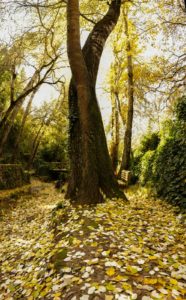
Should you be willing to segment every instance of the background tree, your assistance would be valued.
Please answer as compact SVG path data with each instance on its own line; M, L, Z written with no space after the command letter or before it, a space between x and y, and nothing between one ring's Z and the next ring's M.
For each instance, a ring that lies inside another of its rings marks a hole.
M36 22L30 31L29 29L23 34L14 40L12 46L4 59L4 64L7 60L7 65L11 72L10 87L8 105L2 114L0 122L1 137L0 146L0 152L2 156L3 147L6 143L7 139L16 116L20 108L29 94L38 89L38 87L45 83L50 84L55 84L62 83L60 73L56 75L56 70L59 66L59 57L61 53L61 45L56 38L57 33L55 30L56 24L59 11L55 12L50 19L47 20L47 26L45 23L46 15L41 13L39 7L36 6L36 10L35 14ZM29 65L31 70L22 83L22 87L19 91L19 93L16 92L15 87L20 70L24 67L27 69L30 61Z

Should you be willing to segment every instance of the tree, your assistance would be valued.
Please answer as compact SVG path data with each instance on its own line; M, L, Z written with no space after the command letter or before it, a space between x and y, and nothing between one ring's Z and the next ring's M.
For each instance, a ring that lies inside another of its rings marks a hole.
M43 83L52 84L62 83L60 75L56 77L55 70L59 67L58 63L61 52L61 45L56 39L57 34L54 30L57 16L59 12L55 12L47 26L44 23L42 14L37 7L37 18L36 16L37 23L36 29L28 30L20 36L16 37L13 41L7 52L4 56L4 64L7 63L8 69L11 76L9 82L10 86L9 90L8 105L4 111L0 120L1 139L0 140L0 156L2 155L3 149L6 143L13 124L17 114L20 108L26 99L28 95L37 90ZM17 82L21 72L22 66L26 69L28 66L28 60L29 64L32 69L32 74L26 76L19 85L19 89L16 89Z
M82 164L81 169L82 172L81 177L81 181L77 197L79 197L82 202L88 202L93 203L100 202L102 199L101 195L99 191L98 176L96 168L95 138L91 131L91 127L89 111L90 107L91 91L89 83L89 76L88 72L83 56L80 44L80 37L79 14L79 5L77 0L69 0L67 6L67 19L68 33L67 37L68 55L74 81L77 91L78 105L80 121L81 142Z
M112 105L112 109L111 126L111 133L112 137L110 153L112 164L114 172L116 172L118 164L119 156L119 152L120 132L119 107L119 103L117 97L117 96L114 92L111 96Z
M124 8L123 14L125 27L126 43L127 61L127 65L128 85L128 103L127 116L125 133L124 138L124 147L121 164L120 171L121 174L122 169L129 170L130 164L131 145L132 141L132 128L133 124L134 104L134 81L133 76L134 78L133 64L133 60L131 50L132 52L131 45L130 36L128 26L128 19L127 21L128 16L127 12L127 8Z
M19 149L18 151L20 141L22 136L26 121L31 109L32 103L35 95L37 91L37 90L38 89L34 90L29 99L21 121L21 125L17 134L17 136L14 144L14 148L16 151L15 150L12 156L12 161L14 162L19 156Z
M101 192L109 197L120 196L124 196L122 192L120 191L113 172L111 161L109 156L103 124L100 111L97 100L95 91L95 87L99 64L104 45L108 37L114 28L119 16L120 12L121 1L113 0L109 6L109 8L106 14L100 21L96 23L88 38L82 51L84 59L82 59L80 50L76 44L78 52L81 58L84 80L83 85L86 91L87 98L85 106L89 108L85 119L87 128L84 133L82 129L81 112L78 97L78 90L76 84L77 79L73 79L70 84L69 95L70 123L70 149L71 171L67 195L72 199L79 199L85 202L94 202L102 200ZM86 165L89 178L93 173L93 180L84 177L83 163L84 163L83 151L88 151L85 156L90 155L87 160L93 160L88 162ZM88 139L86 142L86 146L81 144L87 131ZM83 191L83 183L84 179L90 183L85 187L85 191ZM76 7L76 23L77 21L77 5ZM94 197L95 193L97 194L97 198ZM72 4L69 0L68 5ZM82 197L83 193L86 197ZM68 21L70 22L69 18L69 14Z
M116 31L116 35L114 36L113 47L114 61L111 66L109 82L110 88L113 94L115 94L119 102L119 110L121 118L124 124L125 135L124 136L124 145L122 161L120 170L129 168L130 156L129 152L131 148L133 116L134 112L137 118L142 117L146 119L150 119L157 120L165 107L165 97L175 87L174 97L178 90L178 86L183 89L183 82L185 78L183 59L184 59L184 55L177 56L178 59L174 61L174 64L168 62L169 57L165 60L162 55L157 55L157 57L150 57L147 59L144 55L147 45L145 47L144 40L140 40L140 35L145 32L152 39L159 31L153 32L154 24L151 23L143 25L143 29L142 33L140 32L142 28L136 19L137 10L135 6L130 3L125 3L123 17L117 26ZM123 114L124 108L127 113L127 121L125 118L125 114ZM125 25L125 30L123 30L123 22ZM175 68L177 63L177 71ZM134 101L134 95L135 97L135 104ZM156 113L154 110L156 107Z

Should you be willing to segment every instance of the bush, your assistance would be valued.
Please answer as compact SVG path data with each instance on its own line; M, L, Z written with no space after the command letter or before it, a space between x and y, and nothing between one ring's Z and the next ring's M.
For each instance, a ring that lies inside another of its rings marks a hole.
M146 152L150 150L154 150L158 147L160 140L159 133L157 132L151 132L153 133L149 133L145 135L144 135L141 141L140 149L141 153L145 154Z
M38 154L39 158L46 162L56 162L67 161L67 142L66 140L62 141L61 140L57 142L57 141L52 142L48 141L42 144Z
M150 184L152 182L153 178L153 165L155 154L155 150L148 150L144 155L141 160L140 166L141 168L140 177L140 181L142 185L144 185L148 183Z
M162 125L162 128L160 133L161 143L157 133L144 136L133 160L133 169L139 180L142 185L147 184L155 190L157 194L171 203L186 209L186 142L185 138L186 134L186 97L183 97L178 100L175 107L173 119L166 120Z
M22 185L29 184L30 182L30 178L29 174L24 172L22 167L21 165L11 164L0 164L0 188L1 190L14 188L24 186Z
M186 96L183 96L183 97L179 99L175 107L176 116L179 121L181 121L186 122Z
M158 195L163 197L167 199L168 201L172 203L180 206L186 208L186 193L185 195L186 188L186 184L185 180L186 176L186 144L184 138L177 138L173 137L175 138L170 138L166 140L163 144L159 146L155 155L155 159L153 163L153 174L152 181Z
M132 158L131 162L132 178L132 182L134 183L138 181L140 177L140 175L143 183L144 185L146 181L147 182L145 173L144 175L141 174L142 170L146 171L147 166L145 166L145 157L143 160L143 158L149 151L149 155L148 153L146 157L147 159L150 154L150 153L158 147L160 140L159 133L157 132L152 132L154 133L149 133L143 136L141 140L140 145L134 152L133 158ZM144 180L142 179L144 176Z

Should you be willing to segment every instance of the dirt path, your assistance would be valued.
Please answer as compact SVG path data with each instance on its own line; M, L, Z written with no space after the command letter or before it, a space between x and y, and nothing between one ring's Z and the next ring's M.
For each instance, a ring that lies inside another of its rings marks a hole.
M0 299L7 300L14 299L55 299L88 300L137 299L141 300L158 299L168 300L175 299L179 300L186 299L186 286L185 225L182 215L176 215L172 207L158 200L154 201L146 196L143 191L128 191L130 204L126 204L119 200L109 201L94 208L86 207L73 208L50 184L41 184L35 181L32 194L21 196L11 207L4 209L0 222ZM59 201L59 209L54 209Z

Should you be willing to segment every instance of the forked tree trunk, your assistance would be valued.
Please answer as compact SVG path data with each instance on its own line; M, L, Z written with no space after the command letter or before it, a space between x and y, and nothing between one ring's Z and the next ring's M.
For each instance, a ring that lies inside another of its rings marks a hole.
M107 197L125 197L123 193L120 191L116 180L114 174L111 161L109 155L102 119L95 91L95 87L99 65L104 46L107 39L117 22L120 12L121 1L113 0L107 13L94 27L87 40L83 49L83 54L89 76L90 95L91 95L89 111L89 115L91 127L91 134L89 137L91 141L93 139L92 148L94 148L95 154L94 159L96 159L94 167L95 166L98 177L98 187ZM82 137L80 131L80 111L78 105L77 92L76 87L73 81L71 81L69 92L69 109L70 113L69 144L69 148L71 164L71 172L67 194L67 197L72 199L76 197L81 185L82 179L82 159L83 155L82 150Z
M131 50L131 45L128 27L127 13L125 11L124 13L125 33L127 40L127 44L126 48L127 54L127 63L128 83L128 107L126 124L126 128L124 138L124 148L123 152L121 165L119 175L123 169L128 170L129 170L130 166L131 145L132 139L132 134L133 116L134 96L134 92L133 71L133 66Z

